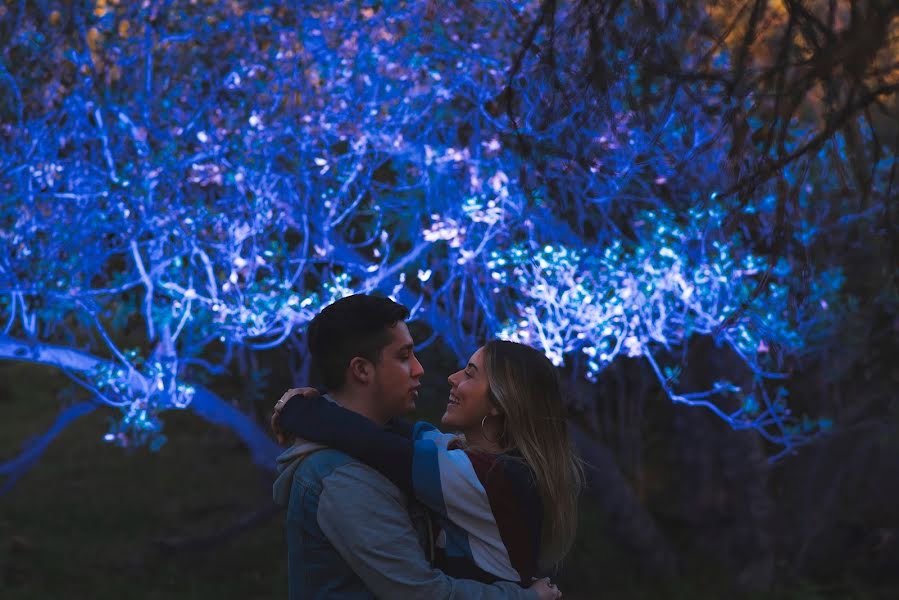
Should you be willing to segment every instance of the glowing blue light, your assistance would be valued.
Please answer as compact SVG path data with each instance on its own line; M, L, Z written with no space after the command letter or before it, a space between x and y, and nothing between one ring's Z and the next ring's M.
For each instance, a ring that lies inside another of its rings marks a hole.
M43 85L27 85L42 68L57 73L52 48L8 69L28 108L3 151L4 179L0 201L5 257L2 310L4 335L34 339L64 323L92 329L77 339L100 340L90 351L113 358L116 366L79 373L85 386L122 414L104 441L156 447L162 442L160 413L195 402L191 379L229 368L232 353L270 348L299 340L313 314L335 300L357 292L379 292L404 301L462 356L473 339L494 335L538 346L557 364L579 365L590 381L622 355L650 363L671 400L715 410L714 398L730 395L745 406L741 416L714 412L736 427L754 427L785 447L805 438L770 420L743 420L746 413L770 416L764 397L775 355L797 351L811 334L802 324L839 310L839 272L816 276L803 314L791 304L795 275L788 260L777 264L769 286L743 310L769 260L756 254L759 240L721 230L723 216L745 208L761 221L773 217L777 199L765 189L763 202L739 202L714 190L729 190L728 170L721 168L729 141L717 116L697 112L695 101L679 100L636 114L628 100L640 84L637 65L626 65L604 104L575 99L571 111L551 117L542 109L548 86L537 60L514 87L522 137L538 131L548 149L560 142L585 149L585 169L566 157L550 156L536 186L527 178L532 162L511 139L508 122L471 109L508 82L496 57L511 55L519 40L504 3L475 3L488 33L463 52L451 37L433 36L434 50L424 50L420 40L433 35L420 2L401 3L400 16L379 9L363 20L341 8L301 13L305 37L297 39L296 8L271 12L263 1L266 27L247 30L245 17L223 10L212 27L204 10L185 9L166 25L168 39L191 41L144 47L116 34L103 37L104 86L79 70L55 102L46 102ZM668 359L697 335L713 336L755 375L753 389L680 392L671 386ZM122 351L116 344L131 337L105 328L132 322L141 321L144 347ZM152 77L113 77L116 57L152 66ZM324 43L327 32L344 31L348 22L360 34L342 44ZM576 61L583 49L558 39L560 61ZM795 230L806 244L822 233L810 223ZM115 10L142 19L140 3L118 3ZM694 156L696 140L709 140L709 154ZM675 200L667 205L653 196L661 185ZM670 157L692 157L675 171ZM618 48L605 58L615 61L628 54ZM635 235L621 235L626 221ZM66 39L57 31L43 40Z

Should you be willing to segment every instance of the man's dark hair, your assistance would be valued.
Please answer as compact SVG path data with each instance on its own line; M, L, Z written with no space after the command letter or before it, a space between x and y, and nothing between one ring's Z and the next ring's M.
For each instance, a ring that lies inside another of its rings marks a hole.
M328 390L339 390L345 383L346 370L353 357L361 357L378 364L383 349L390 344L392 337L388 329L409 317L409 309L387 298L362 294L356 294L339 300L322 310L310 323L307 335L309 351L312 357L312 372L317 375Z

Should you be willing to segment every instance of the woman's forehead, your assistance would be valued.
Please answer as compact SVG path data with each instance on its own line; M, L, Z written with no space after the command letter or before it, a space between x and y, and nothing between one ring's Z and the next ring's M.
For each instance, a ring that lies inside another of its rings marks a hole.
M482 364L483 360L484 352L484 348L482 347L477 350L474 353L470 358L469 362L477 366Z

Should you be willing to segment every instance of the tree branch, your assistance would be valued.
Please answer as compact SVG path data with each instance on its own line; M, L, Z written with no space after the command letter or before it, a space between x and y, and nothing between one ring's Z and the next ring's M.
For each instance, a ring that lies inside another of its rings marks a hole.
M223 426L233 431L247 447L254 463L269 470L274 470L276 465L275 461L280 449L262 428L245 414L211 391L199 386L194 386L195 392L193 399L188 408L199 416L212 423ZM75 349L22 340L0 335L0 359L15 360L47 365L75 372L86 373L93 372L99 367L109 362ZM128 386L138 390L143 389L148 385L139 373L131 372Z

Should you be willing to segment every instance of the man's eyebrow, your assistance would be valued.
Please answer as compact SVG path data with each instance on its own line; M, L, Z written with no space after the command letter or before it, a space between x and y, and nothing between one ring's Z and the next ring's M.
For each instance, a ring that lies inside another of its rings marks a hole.
M414 343L410 343L403 346L399 349L399 352L409 351L414 350Z

